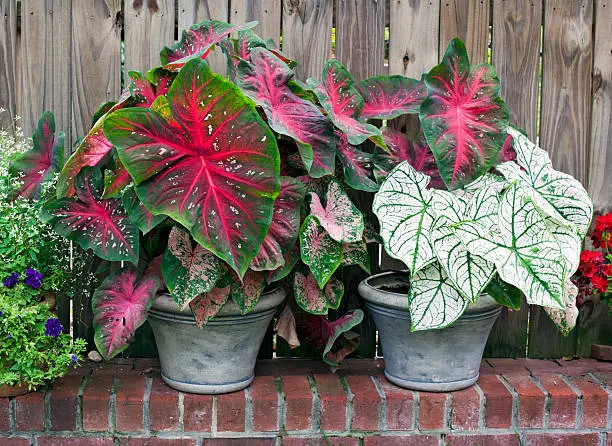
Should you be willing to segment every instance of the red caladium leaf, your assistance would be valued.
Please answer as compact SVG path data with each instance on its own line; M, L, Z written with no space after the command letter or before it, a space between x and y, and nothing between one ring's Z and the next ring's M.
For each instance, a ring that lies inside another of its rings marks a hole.
M252 28L256 26L258 22L250 22L239 25L231 25L225 22L213 20L207 20L197 24L193 25L183 31L181 39L179 42L170 47L166 47L161 51L160 56L161 63L168 69L178 69L185 65L190 59L197 58L206 59L213 46L230 34L238 31Z
M147 317L147 312L151 306L159 285L158 278L148 277L138 280L136 271L132 269L123 269L109 275L94 293L92 300L92 305L94 312L93 326L95 331L95 343L101 354L108 360L125 349L134 337L136 329L142 325Z
M500 164L507 161L515 161L517 157L517 153L513 146L513 137L509 134L507 134L501 149L499 153L499 157L498 158Z
M321 104L334 124L345 133L349 143L355 145L361 144L368 138L377 144L384 146L379 129L373 125L357 120L363 108L363 99L353 84L353 78L346 68L336 59L331 59L325 63L322 76L322 84L312 78L308 80Z
M290 177L281 177L281 187L280 192L274 204L274 212L272 222L269 230L263 242L257 255L252 262L250 268L257 271L268 270L275 270L284 265L284 255L294 246L299 233L300 221L300 211L305 195L305 187L297 180Z
M133 188L130 188L130 190L126 191L121 198L124 207L129 217L131 222L141 230L143 234L146 234L165 220L166 216L162 214L154 215L146 208L136 194Z
M186 64L175 79L167 96L172 112L172 117L180 126L172 125L160 114L150 109L134 108L115 111L105 122L104 132L116 148L120 158L136 184L136 193L147 208L154 214L165 214L185 226L198 243L225 261L242 277L258 251L272 221L274 200L279 190L279 155L274 135L259 116L249 100L230 82L212 72L205 62L194 58Z
M230 286L230 297L240 308L242 314L245 314L251 311L257 305L265 287L265 277L263 273L255 271L248 270L245 275L242 282L236 277L235 277Z
M119 159L117 159L115 163L115 170L105 170L104 181L105 187L103 195L103 198L115 198L120 197L123 191L133 182L131 177Z
M139 243L139 229L131 223L119 199L102 199L103 183L101 172L96 168L87 167L83 169L75 180L76 196L72 198L63 198L46 203L41 214L41 218L53 225L56 232L70 240L74 240L85 250L90 249L102 259L110 261L129 261L136 265L138 261Z
M209 291L198 296L193 300L189 304L197 323L198 327L202 328L211 319L216 315L229 298L230 292L230 286L220 288L216 287Z
M185 230L175 226L171 230L168 240L168 245L162 261L162 272L165 282L173 297L181 309L186 308L192 300L201 294L206 293L212 289L223 272L219 261L215 255L198 244L193 244L190 234Z
M312 177L320 177L334 173L336 149L335 145L333 125L314 104L297 96L289 87L289 83L294 73L286 64L269 51L263 48L252 48L250 63L243 60L239 63L236 82L245 94L254 100L256 104L262 107L267 117L270 127L277 132L295 139L305 166Z
M92 119L91 127L93 127L98 120L103 116L109 112L117 103L118 102L112 101L108 101L101 104L96 111L93 116Z
M300 231L300 248L301 258L304 263L309 266L311 271L320 287L323 288L335 271L340 265L342 257L342 244L333 239L328 233L320 224L316 216L310 214L304 221Z
M327 232L332 239L338 242L356 242L361 241L363 236L364 222L363 216L359 210L352 202L338 182L332 181L329 185L326 197L326 204L324 208L319 197L316 193L311 193L311 215L315 216L320 224Z
M152 83L148 78L138 71L129 71L128 74L131 80L128 88L130 92L132 100L139 106L144 107L151 107L151 106L157 98L167 93L174 77L174 73L163 70L156 70L153 75L157 83Z
M382 133L388 148L389 152L378 151L373 159L376 166L376 174L378 178L385 178L393 168L403 161L408 161L408 163L418 171L432 177L429 186L438 189L447 189L444 182L437 167L434 155L427 143L422 137L417 137L415 141L410 141L405 134L399 131L388 127L383 127Z
M444 181L450 190L456 189L472 181L498 162L498 155L505 139L509 116L508 110L503 100L498 96L500 85L495 69L491 65L485 64L470 66L465 46L460 39L452 39L442 62L423 77L430 93L428 97L422 104L419 114L424 133L436 159L439 170Z
M392 119L405 114L412 113L418 113L421 104L427 96L427 88L423 82L413 79L398 75L380 76L367 78L360 81L357 85L357 89L363 98L364 102L359 118L364 119Z
M55 135L55 121L53 113L49 111L45 111L39 120L37 128L32 135L33 145L32 149L17 156L10 166L9 170L12 175L19 176L22 183L16 191L17 194L25 198L37 198L40 194L41 185L46 181L55 173L59 172L62 168L64 163L64 136L63 131Z
M299 242L296 242L293 247L290 251L283 255L284 260L284 264L279 268L273 271L267 271L266 282L269 284L280 280L286 277L290 274L297 263L300 259L300 246Z
M293 290L296 301L301 308L310 313L323 315L327 314L328 309L337 309L339 305L344 292L344 287L341 281L335 278L331 278L324 287L323 289L319 288L317 281L311 272L306 272L299 269L294 273Z
M144 276L148 276L156 278L159 280L159 285L157 291L161 291L166 288L165 283L163 276L161 267L162 263L163 255L158 255L151 260L147 266L144 272Z
M374 174L373 154L362 151L347 142L346 134L339 134L337 139L338 157L343 165L344 179L349 186L354 189L370 192L376 192L379 187Z

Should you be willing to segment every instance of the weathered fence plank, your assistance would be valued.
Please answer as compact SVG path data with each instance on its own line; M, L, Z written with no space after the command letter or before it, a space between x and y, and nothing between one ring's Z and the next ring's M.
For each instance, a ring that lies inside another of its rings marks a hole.
M173 43L175 27L174 19L175 13L175 0L132 0L124 2L124 60L125 74L131 70L145 72L160 63L159 53L162 47Z
M333 10L332 3L328 0L308 0L297 2L290 0L285 0L283 6L283 39L282 50L289 57L299 62L295 70L297 78L303 81L310 77L320 79L324 63L331 57L331 39Z
M0 129L5 129L10 131L14 131L14 122L16 115L17 85L17 0L6 0L0 3L0 17L2 20L2 27L0 27L0 108L6 110L0 116Z
M465 42L471 63L480 63L487 62L488 58L489 26L490 2L486 1L462 0L446 0L441 2L440 21L440 39L439 54L441 59L450 40L456 37L460 37Z
M272 38L278 46L280 43L280 37L282 6L281 0L243 0L239 1L231 1L230 23L239 24L255 20L259 22L254 31L259 35L265 39Z

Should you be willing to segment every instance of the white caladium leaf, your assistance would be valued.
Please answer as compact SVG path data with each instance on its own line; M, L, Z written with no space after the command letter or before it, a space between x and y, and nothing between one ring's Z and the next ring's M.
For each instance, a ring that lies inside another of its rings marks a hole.
M443 328L451 324L461 316L469 304L454 287L443 269L439 263L434 262L412 276L410 289L408 297L412 328L413 331Z
M468 202L465 214L466 219L476 222L480 224L489 230L498 230L498 222L499 220L498 213L500 201L500 195L495 187L484 187L476 192Z
M519 180L526 185L524 192L531 198L539 209L560 223L574 227L582 238L587 233L593 213L593 203L581 183L570 175L554 170L547 153L530 141L516 129L509 128L508 132L513 138L513 146L517 155L516 162L506 162L495 168L508 180Z
M380 234L384 241L385 249L389 255L404 262L413 275L436 259L429 238L430 232L434 219L433 212L431 208L432 190L427 189L430 178L417 171L407 162L402 162L388 175L375 196L373 204L373 211L377 216L380 223Z
M455 233L462 241L471 253L478 255L495 264L501 279L519 288L526 296L528 303L564 309L564 284L567 273L565 258L560 245L550 231L546 222L532 201L525 198L517 185L511 185L502 197L499 207L498 231L492 230L474 221L465 221L455 226Z
M502 176L495 174L489 173L485 173L472 182L460 189L467 193L474 193L484 188L488 188L492 187L499 193L509 185L509 182L505 180Z
M352 202L346 193L337 182L331 181L328 187L326 198L326 207L323 206L319 197L315 192L311 193L311 215L316 217L321 225L327 232L331 238L338 242L346 242L350 243L362 240L364 227L364 222L363 215Z
M579 311L576 305L576 298L578 293L578 289L569 278L565 285L565 302L566 306L565 309L561 309L546 307L544 309L554 323L563 335L567 335L575 327L579 312Z
M580 236L578 236L572 228L558 224L551 219L547 219L548 227L560 246L566 262L567 277L571 277L578 269L582 244L582 240Z

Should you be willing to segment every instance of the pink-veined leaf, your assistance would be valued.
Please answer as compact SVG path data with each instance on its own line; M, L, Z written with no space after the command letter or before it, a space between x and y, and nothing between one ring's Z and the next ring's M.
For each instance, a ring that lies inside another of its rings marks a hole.
M272 221L274 200L279 192L279 155L274 136L248 100L233 84L211 71L204 61L194 58L184 66L174 81L168 95L173 118L180 126L172 125L158 113L150 109L134 108L115 111L106 121L104 132L117 149L120 158L136 184L136 193L147 208L154 214L164 213L186 227L197 242L225 261L242 277L258 251Z
M419 116L424 133L436 159L437 165L443 179L449 190L454 190L472 181L498 162L498 155L505 139L509 116L508 110L503 100L498 96L500 85L495 69L491 65L485 64L470 66L465 46L457 37L451 41L442 62L424 76L429 94L428 98L422 103Z
M159 283L158 290L156 291L163 291L166 287L161 267L163 258L163 255L158 255L151 260L148 264L144 272L144 276L150 276L158 279Z
M94 114L92 118L91 127L93 127L98 120L99 119L110 111L117 103L118 102L112 101L108 101L101 104L100 105Z
M125 192L121 198L124 207L129 217L131 222L141 230L143 234L147 234L166 219L166 215L160 214L154 215L143 204L136 194L133 188L131 188Z
M235 276L230 286L230 297L239 307L242 314L248 314L257 305L264 290L265 284L265 277L262 272L247 270L242 282Z
M326 196L326 203L324 207L319 196L315 193L311 193L311 203L310 205L311 215L315 216L320 224L327 232L332 239L338 242L357 242L361 240L363 236L364 222L363 215L350 199L338 182L333 181L329 184Z
M316 216L310 214L304 221L300 231L300 248L301 258L304 263L309 266L310 270L318 285L322 289L342 262L342 244L333 239L328 233L320 224Z
M119 159L117 159L115 163L115 170L105 170L104 181L105 187L104 189L103 198L116 198L120 197L124 190L133 182L131 177Z
M237 83L245 94L262 107L267 117L270 127L277 132L295 139L305 166L311 176L318 177L333 174L335 166L335 155L336 151L333 125L314 104L297 96L289 87L289 83L294 73L289 67L271 52L263 48L252 48L250 62L240 61L237 74Z
M157 98L167 93L174 77L174 73L163 70L157 70L153 76L157 82L153 83L144 75L137 71L129 71L128 74L131 80L128 88L130 92L132 100L137 106L146 107L151 107L151 106Z
M304 186L296 179L289 177L281 177L281 186L279 194L276 199L274 205L274 211L271 225L269 230L261 245L259 252L252 261L250 268L257 271L268 270L275 270L284 264L284 254L288 252L294 245L299 233L300 223L300 210L304 199L305 191Z
M347 184L354 189L370 192L376 192L379 187L374 174L373 154L362 151L347 142L346 134L339 134L337 140L338 156L343 166L344 178Z
M407 161L416 170L429 176L431 179L429 186L437 189L447 189L438 169L434 155L427 143L422 137L417 137L415 141L410 141L405 134L399 131L388 127L383 127L382 133L388 148L389 152L378 151L374 157L374 163L376 167L375 174L380 179L386 177L393 168L403 161Z
M344 293L344 286L342 282L335 278L331 278L323 288L319 288L317 281L311 272L305 271L298 269L294 275L293 288L295 299L299 306L306 311L312 314L319 314L323 315L327 314L328 309L338 309L341 299Z
M39 120L37 128L32 135L33 148L18 155L9 167L11 175L20 176L21 185L17 189L15 193L25 198L37 198L40 194L41 186L51 176L62 169L64 162L64 132L59 132L56 136L55 129L55 119L53 113L49 111L45 111Z
M193 244L190 233L176 226L171 230L168 240L168 245L162 261L162 272L165 282L173 297L181 309L186 308L199 294L210 292L223 272L219 260L215 255L198 244Z
M333 176L327 176L319 178L314 178L308 175L303 175L296 178L303 184L305 188L307 193L315 193L320 196L324 196L329 188L329 184L333 181Z
M421 104L427 96L427 88L423 82L399 75L393 75L391 76L379 76L367 78L360 81L357 85L357 89L363 98L364 102L359 118L364 119L392 119L405 114L412 113L418 113Z
M45 204L41 214L41 218L54 226L55 231L68 239L76 241L84 250L90 249L102 259L110 261L129 261L136 265L138 261L139 243L139 229L131 223L123 206L120 199L102 199L103 183L101 172L96 168L87 167L82 170L77 177L75 183L75 197L58 199Z
M189 305L194 315L198 327L201 328L207 324L209 320L214 317L228 300L230 293L230 286L220 288L216 287L206 293L201 294L191 301Z
M164 68L176 70L182 67L191 59L196 58L205 59L208 55L213 46L230 34L238 31L252 28L256 26L258 22L249 22L239 25L232 25L225 22L214 20L207 20L197 24L193 25L183 31L182 36L180 41L170 47L165 47L160 54L160 59Z
M109 275L98 289L93 293L92 304L94 312L93 326L95 331L95 342L98 349L105 359L109 359L121 352L127 347L134 337L136 329L142 325L147 317L147 311L151 306L159 285L158 278L148 277L138 280L136 271L132 269L123 269Z
M353 84L353 78L346 68L336 59L330 59L324 65L321 84L312 78L308 80L322 106L334 124L347 135L348 144L358 145L362 143L369 138L378 145L384 146L379 128L358 119L363 107L363 99Z
M499 164L508 161L515 161L517 157L517 153L513 146L513 137L509 134L507 134L501 149L499 153Z
M284 339L288 344L291 349L295 349L301 345L296 330L296 323L294 314L289 303L286 303L278 318L274 329L278 336Z
M343 243L343 254L341 264L345 266L356 265L360 266L365 272L370 273L370 258L365 240L360 240L362 241L351 243Z
M324 361L332 366L338 366L343 359L355 350L359 344L359 335L354 336L348 332L362 322L364 314L362 310L357 309L349 312L334 321L330 321L327 316L321 315L314 315L303 312L299 312L295 314L295 323L298 336L303 343L311 347L316 351L321 352Z
M289 275L297 263L300 259L300 245L297 240L294 245L288 252L283 255L284 261L283 265L275 270L271 271L267 271L266 280L268 284L281 280Z

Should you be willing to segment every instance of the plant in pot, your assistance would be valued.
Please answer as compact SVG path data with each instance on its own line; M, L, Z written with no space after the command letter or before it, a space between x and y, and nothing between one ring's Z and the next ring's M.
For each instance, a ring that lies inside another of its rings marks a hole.
M377 324L384 352L387 378L400 386L431 391L448 391L467 387L475 382L487 337L502 307L519 308L522 292L529 304L543 306L562 332L567 333L574 325L578 314L575 302L577 291L570 279L578 267L581 244L589 226L593 209L591 200L580 183L569 175L554 170L547 153L528 140L520 131L508 124L508 110L499 95L499 82L493 67L486 64L470 66L464 44L456 38L450 44L441 63L423 77L428 92L418 111L422 134L413 142L391 131L398 153L407 153L403 161L388 173L374 199L373 209L380 222L380 232L387 254L404 262L409 272L383 274L369 278L360 285L360 291ZM386 172L384 163L379 162L381 172Z
M106 359L124 351L147 316L156 338L165 382L183 391L206 393L228 392L247 386L252 379L256 355L267 328L288 289L294 297L296 307L313 315L325 345L321 351L338 361L355 346L355 337L343 335L364 317L360 309L346 314L338 321L329 321L325 315L340 304L344 286L335 276L340 265L369 265L363 217L346 193L347 187L370 191L377 186L370 166L371 156L353 146L369 139L384 147L379 128L357 120L355 103L335 100L355 87L333 83L335 70L346 76L345 68L331 61L326 67L326 80L313 91L293 78L292 61L250 31L254 23L237 26L209 20L187 29L178 43L161 51L162 64L145 74L129 72L129 85L118 101L104 104L94 117L93 126L61 169L55 199L47 201L42 216L62 235L106 261L108 275L95 292L92 300L96 345ZM227 79L212 72L204 60L214 47L221 48L228 57ZM30 170L43 171L50 164L41 162Z

